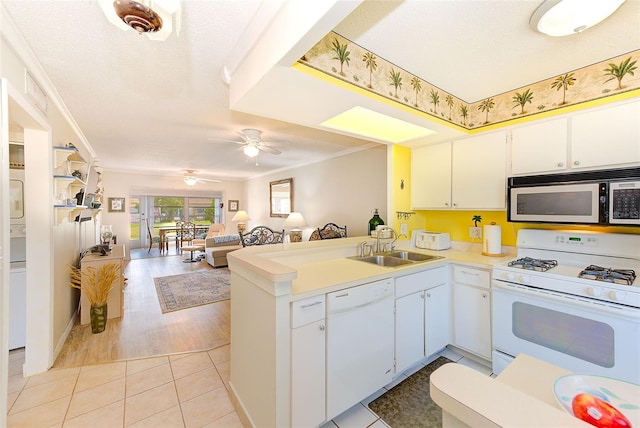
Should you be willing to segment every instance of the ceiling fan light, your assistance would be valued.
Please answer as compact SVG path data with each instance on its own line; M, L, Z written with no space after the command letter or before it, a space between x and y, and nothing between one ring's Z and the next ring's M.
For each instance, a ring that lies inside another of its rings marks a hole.
M243 151L246 156L251 158L256 157L259 153L259 148L254 145L246 145L243 149Z
M599 23L614 13L625 0L546 0L535 11L530 20L530 27L535 31L555 37L565 36L581 32Z
M195 176L189 175L185 175L184 178L183 177L185 183L190 186L194 186L198 181L198 180Z

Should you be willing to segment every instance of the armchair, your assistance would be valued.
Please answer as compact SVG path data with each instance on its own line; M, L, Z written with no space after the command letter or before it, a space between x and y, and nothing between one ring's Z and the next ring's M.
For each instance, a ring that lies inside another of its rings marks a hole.
M284 229L281 231L275 231L266 226L256 226L250 231L241 235L241 242L243 247L255 245L264 245L282 243L284 236Z
M225 232L225 225L220 223L212 223L209 227L206 236L202 239L197 238L192 241L194 245L205 245L207 239L217 236L222 236Z
M347 238L347 229L346 224L343 228L334 223L328 223L321 228L316 229L311 235L309 241L316 240L342 238Z

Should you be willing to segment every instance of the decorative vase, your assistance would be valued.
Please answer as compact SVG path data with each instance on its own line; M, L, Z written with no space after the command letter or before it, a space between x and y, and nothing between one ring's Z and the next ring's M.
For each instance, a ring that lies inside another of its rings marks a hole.
M106 326L108 309L107 307L107 303L100 305L91 305L90 310L90 315L91 329L93 334L100 333L104 331Z

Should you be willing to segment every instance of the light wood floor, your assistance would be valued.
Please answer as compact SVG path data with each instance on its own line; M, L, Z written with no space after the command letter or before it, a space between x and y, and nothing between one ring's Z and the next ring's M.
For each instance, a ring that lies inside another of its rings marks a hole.
M75 325L65 343L53 367L73 367L104 362L136 358L206 350L229 344L230 340L230 304L229 300L163 314L160 309L153 278L213 268L204 261L193 263L182 263L182 259L189 257L185 254L131 260L125 270L125 275L128 279L124 294L124 317L115 319L109 319L104 333L91 334L90 325Z

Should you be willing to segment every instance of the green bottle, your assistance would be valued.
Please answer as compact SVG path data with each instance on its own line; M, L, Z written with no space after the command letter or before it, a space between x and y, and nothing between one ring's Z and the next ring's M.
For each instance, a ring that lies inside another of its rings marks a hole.
M379 215L377 207L373 212L373 216L369 221L369 228L368 235L371 235L371 232L376 229L376 226L381 225L385 225L383 220Z

